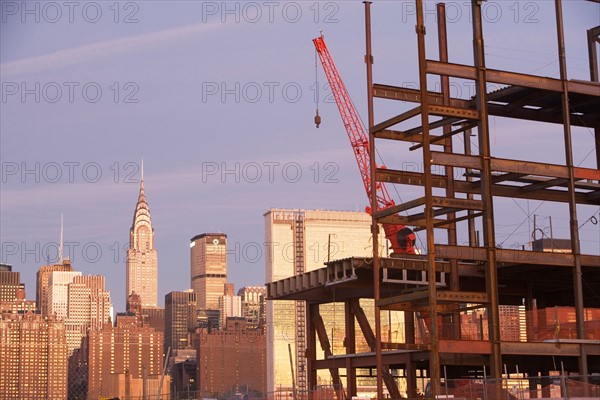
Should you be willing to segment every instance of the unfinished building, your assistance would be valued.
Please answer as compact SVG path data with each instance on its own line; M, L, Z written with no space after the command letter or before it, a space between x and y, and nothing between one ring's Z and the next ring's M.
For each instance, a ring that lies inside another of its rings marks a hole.
M365 2L369 142L371 153L393 141L412 143L411 149L420 152L423 169L418 171L395 168L393 159L386 168L376 168L373 156L371 164L371 202L374 233L383 224L407 225L426 234L424 254L397 254L381 258L377 235L373 235L373 258L350 258L328 262L326 267L267 284L269 299L306 301L306 364L308 389L315 386L317 370L330 370L338 399L357 396L357 369L369 369L377 379L377 398L416 398L419 390L426 389L431 398L448 394L449 389L461 386L456 382L483 378L483 388L469 385L471 392L484 391L483 396L455 395L466 398L513 398L507 388L509 375L528 378L527 398L550 398L551 370L578 376L581 385L577 390L560 381L561 396L566 391L596 399L600 394L592 376L600 372L600 255L582 253L579 234L578 206L600 204L600 93L597 49L600 27L586 27L590 72L589 81L567 79L562 1L555 0L555 29L547 27L557 39L560 78L553 78L486 68L482 22L482 1L474 0L470 4L474 65L448 63L445 6L438 3L438 59L426 58L424 9L423 0L415 0L417 52L420 88L414 89L373 83L370 2ZM495 240L494 198L527 199L568 205L569 235L565 249L554 251L543 238L533 250L500 248ZM491 116L562 126L563 138L554 144L564 149L562 164L493 157L489 121ZM345 303L345 355L332 355L330 343L318 306L335 301ZM571 129L576 126L588 128L595 138L596 168L586 168L575 165ZM377 208L377 185L382 182L420 187L423 195L385 209ZM399 341L382 334L382 313L386 310L404 311L404 333ZM374 98L413 104L410 109L383 121L375 121ZM475 94L471 99L450 97L450 83L453 78L474 82ZM370 325L358 299L367 297L375 301L375 326ZM356 336L362 335L372 351L356 353ZM453 146L453 138L464 135L465 146ZM313 398L310 390L298 393L298 398ZM458 245L458 236L469 237L468 245ZM323 349L325 357L317 360L317 345ZM402 379L407 387L404 395L397 386ZM488 92L489 84L501 85L499 89ZM431 90L434 77L441 90ZM477 136L476 147L469 142L472 135ZM475 233L476 222L481 227L480 238Z

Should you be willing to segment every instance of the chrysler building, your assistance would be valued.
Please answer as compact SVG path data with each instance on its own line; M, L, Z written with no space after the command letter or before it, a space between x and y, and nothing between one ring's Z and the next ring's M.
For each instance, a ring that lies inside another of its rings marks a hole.
M157 270L158 266L157 255L154 245L154 231L152 227L150 213L148 206L144 189L143 170L143 163L142 170L139 195L134 214L132 226L130 230L130 240L126 263L126 300L131 294L135 293L140 296L142 307L157 307L157 281L158 275Z

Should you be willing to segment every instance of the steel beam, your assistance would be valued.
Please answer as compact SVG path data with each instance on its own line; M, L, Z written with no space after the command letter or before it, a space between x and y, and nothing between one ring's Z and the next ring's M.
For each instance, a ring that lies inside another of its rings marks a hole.
M345 320L345 338L344 343L346 350L346 354L349 355L356 353L355 323L354 314L352 310L351 300L347 300L344 302ZM357 395L356 369L352 367L352 364L350 358L346 358L345 366L347 378L346 389L346 398L349 399Z
M369 129L369 133L373 133L384 130L404 121L414 117L421 113L421 107L419 106L398 115L382 122L376 125Z
M331 346L323 320L317 309L313 310L313 314L312 316L315 327L316 333L324 353L325 358L330 358L333 354L331 350ZM336 367L332 367L329 369L331 374L336 396L340 399L341 382L339 373L339 369Z
M560 79L551 78L492 69L486 69L487 82L535 88L560 92L562 91L562 84ZM433 74L450 76L473 80L477 79L477 67L460 64L444 63L432 60L427 60L427 72ZM596 85L574 81L568 81L567 86L568 92L588 95L597 96L600 89L600 85Z

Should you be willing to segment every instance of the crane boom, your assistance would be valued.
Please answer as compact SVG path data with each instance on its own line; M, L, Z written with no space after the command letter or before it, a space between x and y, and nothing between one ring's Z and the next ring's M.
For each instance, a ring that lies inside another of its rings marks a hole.
M370 152L368 135L355 107L337 69L324 40L324 36L320 34L313 42L329 84L346 130L353 150L368 198L370 198L371 192L370 160L372 156ZM415 238L413 231L403 225L383 224L386 237L391 243L393 253L404 253L415 254L414 246ZM378 210L386 209L395 205L384 183L380 182L376 184L376 195Z

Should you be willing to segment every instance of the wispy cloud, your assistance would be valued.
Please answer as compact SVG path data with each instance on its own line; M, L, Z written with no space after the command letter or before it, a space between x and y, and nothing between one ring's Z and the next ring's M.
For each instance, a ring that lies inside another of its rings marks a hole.
M216 29L225 25L220 23L200 23L165 30L121 38L107 40L62 50L38 56L13 61L0 64L3 77L19 75L24 75L42 70L49 70L92 60L120 54L134 50L138 50L183 39L204 32Z

